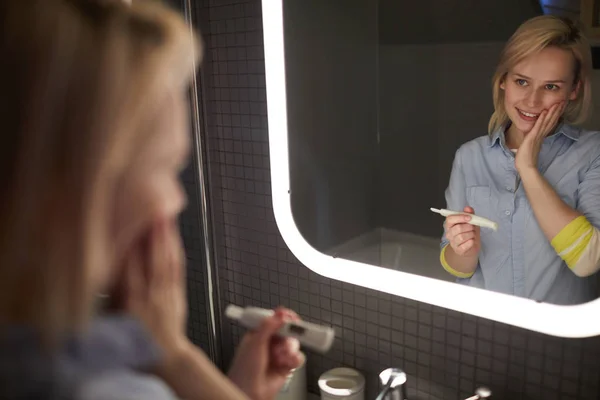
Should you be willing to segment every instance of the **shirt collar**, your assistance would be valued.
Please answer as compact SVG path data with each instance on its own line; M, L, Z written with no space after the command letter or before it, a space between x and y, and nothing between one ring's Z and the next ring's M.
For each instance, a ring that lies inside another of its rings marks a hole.
M549 139L553 142L558 136L562 135L574 141L578 141L581 133L581 129L577 127L561 122L553 134L550 135L546 138ZM499 143L505 143L505 131L508 125L497 128L490 136L489 147L492 147Z
M490 136L489 147L493 147L497 144L504 140L504 135L505 127L503 126L498 128L490 134Z

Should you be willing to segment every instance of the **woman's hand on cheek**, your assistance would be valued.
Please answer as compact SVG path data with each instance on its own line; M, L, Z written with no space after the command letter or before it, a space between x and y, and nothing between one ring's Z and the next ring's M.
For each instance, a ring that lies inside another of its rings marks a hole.
M544 140L552 131L555 127L564 111L566 106L566 101L562 101L551 106L549 110L544 110L539 116L530 132L527 133L522 144L519 148L515 160L515 166L517 171L521 172L529 168L537 169L538 158L541 147Z
M158 221L149 228L147 233L132 248L123 274L126 278L125 288L125 310L141 320L161 348L165 357L165 364L169 363L181 353L189 344L185 331L187 308L185 292L184 261L183 248L175 221Z

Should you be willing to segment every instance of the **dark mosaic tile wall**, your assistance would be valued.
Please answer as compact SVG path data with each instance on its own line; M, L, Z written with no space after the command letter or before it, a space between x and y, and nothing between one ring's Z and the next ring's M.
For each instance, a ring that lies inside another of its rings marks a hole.
M200 220L198 214L196 189L198 184L194 167L190 166L184 173L182 178L189 201L189 205L182 214L180 220L180 227L186 251L187 263L187 286L189 310L188 327L188 334L193 342L209 354L207 302L205 297L206 289L206 284L203 260L204 256L203 242L201 236Z
M199 213L199 193L200 187L197 160L193 159L189 166L183 171L181 178L188 200L188 205L180 216L179 225L186 252L187 280L187 288L189 311L187 331L189 336L195 344L203 349L206 353L210 355L210 348L207 307L208 302L206 296L206 272L205 259L206 255L203 243L201 219ZM184 0L165 0L166 3L179 10L184 10Z
M204 68L203 94L206 100L207 140L211 183L210 191L215 212L221 302L268 307L283 305L293 308L307 320L334 325L338 333L334 348L326 355L308 354L309 391L317 392L316 380L321 373L332 367L347 366L361 370L367 377L367 399L376 397L378 372L390 366L403 368L409 375L409 393L417 392L429 399L465 399L479 385L491 386L497 399L600 399L600 338L578 340L560 339L530 332L485 320L326 279L311 272L294 258L278 233L271 204L261 12L260 0L196 0L194 4L196 18L207 46ZM191 335L198 344L206 343L207 337L203 274L198 261L201 255L197 217L190 208L182 218L186 246L190 263ZM231 359L232 350L243 331L226 321L220 333L225 364ZM185 180L189 192L194 193L197 182L192 173L186 173Z

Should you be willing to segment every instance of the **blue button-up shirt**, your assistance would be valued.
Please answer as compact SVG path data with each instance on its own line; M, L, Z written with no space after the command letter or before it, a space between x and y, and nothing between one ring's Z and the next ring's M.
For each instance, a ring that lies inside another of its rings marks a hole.
M481 228L481 248L478 267L472 277L456 279L458 283L556 304L576 304L590 301L596 297L596 276L584 278L577 277L557 254L540 228L534 215L515 167L515 155L506 147L504 129L500 129L493 134L477 138L461 146L455 156L449 184L446 193L447 209L461 211L467 205L473 207L476 214L499 223L498 231ZM581 212L596 228L600 227L600 133L587 131L562 123L554 133L545 139L540 150L538 164L539 170L565 203ZM444 234L441 247L449 244Z
M70 338L55 353L49 353L42 347L38 336L33 329L25 326L3 326L0 338L0 399L118 400L175 400L176 396L163 381L153 376L139 372L155 368L161 360L159 350L146 330L135 320L124 315L99 317L90 324L89 330L77 337Z

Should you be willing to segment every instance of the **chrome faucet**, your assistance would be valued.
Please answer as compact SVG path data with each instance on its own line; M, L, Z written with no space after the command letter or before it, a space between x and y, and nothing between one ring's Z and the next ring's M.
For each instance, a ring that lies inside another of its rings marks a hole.
M389 368L379 373L379 378L382 389L376 399L377 400L408 400L406 387L407 377L405 372L398 368ZM490 389L486 387L478 387L476 390L474 395L464 400L482 400L491 398L492 393Z
M490 398L492 393L490 389L486 387L480 387L476 389L475 394L475 395L470 397L464 400L477 400L486 399Z
M407 396L406 387L407 376L401 369L395 368L388 368L380 373L379 378L380 382L383 387L376 400L408 400Z

